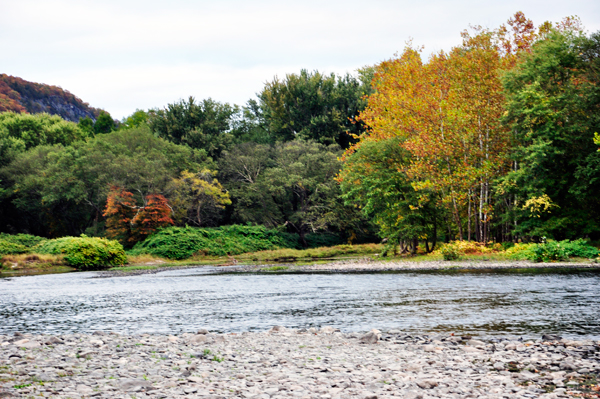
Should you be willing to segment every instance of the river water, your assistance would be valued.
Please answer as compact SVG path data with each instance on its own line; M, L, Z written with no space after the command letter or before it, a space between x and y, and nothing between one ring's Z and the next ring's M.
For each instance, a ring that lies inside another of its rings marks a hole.
M600 273L575 271L531 272L426 272L315 274L207 274L207 268L175 270L153 274L125 277L97 278L98 272L86 272L18 277L0 279L0 333L25 332L55 334L109 330L126 334L149 333L175 334L205 328L220 332L233 332L265 330L275 325L297 328L306 327L335 326L344 331L365 331L375 327L381 330L398 329L411 333L449 332L487 336L522 336L528 338L539 338L542 333L558 333L565 337L600 339Z

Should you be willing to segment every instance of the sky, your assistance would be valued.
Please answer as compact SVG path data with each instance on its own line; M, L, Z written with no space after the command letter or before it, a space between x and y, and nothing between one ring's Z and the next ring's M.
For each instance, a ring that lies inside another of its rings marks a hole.
M504 23L517 11L521 11L537 25L545 21L556 22L567 16L578 15L588 32L600 31L600 1L586 0L503 1L439 0L406 1L402 0L338 1L277 1L131 0L0 0L0 72L28 80L62 87L92 106L106 110L116 119L122 119L138 109L160 108L191 96L242 105L259 93L266 82L305 69L338 74L355 73L358 68L390 59L410 40L416 45L423 45L425 54L449 49L461 43L460 32L474 24L493 29Z

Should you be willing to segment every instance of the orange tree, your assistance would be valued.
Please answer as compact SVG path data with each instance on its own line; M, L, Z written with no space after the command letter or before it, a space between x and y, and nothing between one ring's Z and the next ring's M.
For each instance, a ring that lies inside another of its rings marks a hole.
M133 194L120 187L112 186L107 199L106 207L103 214L106 218L106 235L110 238L119 240L123 245L130 246L150 235L160 227L163 227L174 224L170 216L172 212L167 200L163 195L157 194L149 194L144 199L144 203L141 207L137 205Z

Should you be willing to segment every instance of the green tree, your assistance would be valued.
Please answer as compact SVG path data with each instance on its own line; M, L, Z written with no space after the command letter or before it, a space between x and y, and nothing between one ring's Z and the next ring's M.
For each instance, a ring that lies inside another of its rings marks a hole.
M344 165L337 178L340 183L343 198L347 205L358 207L367 217L372 218L379 228L379 235L394 247L401 243L401 253L409 249L415 253L419 241L424 241L428 252L434 249L437 241L438 229L443 226L443 209L440 205L440 198L431 190L415 190L410 179L405 172L412 160L411 154L403 148L401 139L397 137L379 141L364 141L351 152L347 153L344 159Z
M239 113L239 109L226 103L222 104L209 98L197 103L192 96L186 101L182 100L178 103L170 104L164 109L150 111L148 117L148 124L153 132L160 137L177 144L184 144L197 149L203 149L213 158L218 158L223 150L227 149L233 144L234 138L230 132L234 116Z
M109 133L112 131L116 130L117 127L115 122L107 111L100 111L99 115L97 119L94 124L94 132L97 134Z
M533 46L532 53L528 55L512 70L506 74L503 81L507 97L505 121L514 132L513 171L500 181L502 198L513 198L513 205L503 217L514 222L515 232L521 236L536 238L544 236L559 239L579 237L587 235L597 237L600 231L600 155L593 146L594 133L600 130L600 92L599 85L600 57L600 35L596 33L590 37L571 31L550 31L545 38Z
M136 111L131 115L125 118L124 117L120 126L121 129L127 129L132 128L139 127L147 123L148 117L148 113L143 110L136 109Z
M8 164L19 154L29 149L42 145L50 145L57 144L68 145L76 141L83 140L88 137L87 133L78 127L76 123L65 121L61 117L44 113L40 114L23 114L11 112L4 112L0 114L0 167Z
M94 129L94 121L89 117L84 117L86 118L81 118L78 123L78 127L83 131L87 133L89 136L93 136L95 134Z
M367 83L370 70L365 69L365 82L350 75L339 77L333 74L327 76L316 71L311 73L304 69L298 74L288 74L285 79L281 80L276 77L273 81L266 84L262 92L258 95L260 103L260 116L263 120L272 142L282 142L289 141L299 138L305 140L312 140L326 145L337 144L346 149L353 141L352 134L361 134L364 130L364 124L355 121L355 117L367 105L363 97L371 92L370 79Z
M239 222L250 222L271 227L284 226L290 231L298 234L303 245L307 245L305 236L310 233L326 231L338 221L335 212L340 188L333 179L340 166L338 158L342 151L337 145L327 146L318 143L296 140L288 143L282 143L272 146L253 143L246 143L225 153L220 162L220 179L228 190L234 204L234 219Z

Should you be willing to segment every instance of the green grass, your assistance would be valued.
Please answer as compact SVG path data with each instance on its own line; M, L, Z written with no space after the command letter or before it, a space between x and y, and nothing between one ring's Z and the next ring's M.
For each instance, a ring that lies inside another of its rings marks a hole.
M287 266L274 266L270 267L261 269L261 271L266 271L270 272L283 271L287 270L290 268Z
M368 255L372 255L381 251L382 246L378 244L359 244L357 245L339 245L331 247L321 247L302 250L294 249L280 249L264 251L242 254L235 257L236 259L241 260L260 262L269 261L291 261L313 259L331 259L341 257Z

